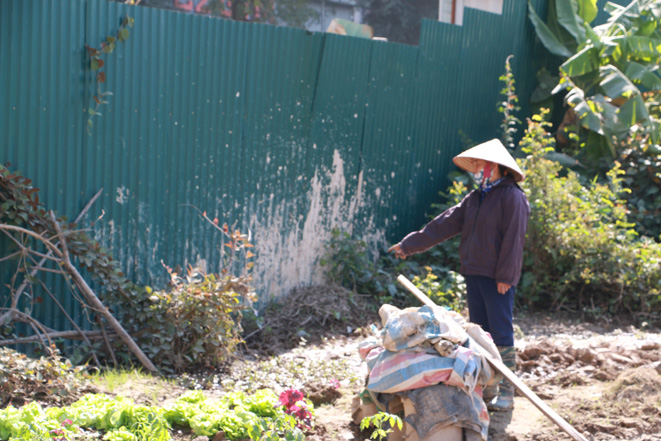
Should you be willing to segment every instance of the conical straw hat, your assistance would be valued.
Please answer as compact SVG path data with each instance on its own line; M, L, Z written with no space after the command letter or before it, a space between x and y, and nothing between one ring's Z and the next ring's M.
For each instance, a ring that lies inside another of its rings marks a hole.
M475 159L479 159L499 164L509 168L513 173L517 182L524 180L524 175L514 159L506 149L499 139L493 139L484 143L478 145L454 157L453 161L455 165L469 172L474 173L477 171L477 164Z

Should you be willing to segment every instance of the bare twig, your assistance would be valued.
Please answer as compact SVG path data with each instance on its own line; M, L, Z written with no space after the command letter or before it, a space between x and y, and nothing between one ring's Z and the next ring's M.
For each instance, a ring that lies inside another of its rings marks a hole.
M46 327L36 320L29 315L17 310L13 313L17 320L29 324L35 332L35 336L37 337L44 347L48 348L52 345L52 341L48 336L50 329ZM45 343L42 337L43 334L48 340L48 344Z
M60 270L56 270L43 267L42 267L38 270L40 271L52 273L63 275L66 275L66 273Z
M55 303L73 326L78 332L82 338L87 344L91 346L91 342L90 341L76 323L70 316L65 309L57 299L51 292L47 287L43 281L39 280L39 282L42 287ZM99 361L95 353L92 353L92 357L97 366L101 366L100 365Z
M2 258L0 258L0 262L7 260L9 260L17 256L22 254L22 250L20 251L18 251Z
M102 194L104 188L101 188L90 200L81 211L73 222L77 224L87 213L93 204ZM15 307L23 292L29 284L29 279L27 276L16 290L13 295L12 305ZM30 272L30 276L34 277L42 266L46 263L46 256L51 256L51 251L49 251L36 266L34 266ZM8 314L3 314L0 318L0 324L5 323Z
M22 233L32 237L40 241L50 249L53 253L59 257L62 257L63 255L58 248L45 237L34 232L21 227L5 224L0 224L0 230L5 232L10 231L14 231ZM11 238L15 240L12 235L6 234Z
M28 248L24 249L29 253L42 258L43 263L39 263L35 265L39 266L39 267L45 263L45 260L57 261L60 260L54 257L49 253L48 254L44 254Z
M103 325L101 317L99 315L95 315L98 325L101 330L106 349L108 352L110 356L114 366L116 367L118 363L116 357L106 333L105 328L105 326Z

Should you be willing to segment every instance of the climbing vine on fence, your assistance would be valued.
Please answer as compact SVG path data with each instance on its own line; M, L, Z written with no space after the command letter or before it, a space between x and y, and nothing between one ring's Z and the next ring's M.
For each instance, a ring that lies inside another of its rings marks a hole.
M85 45L88 54L90 58L90 68L95 74L94 76L96 84L96 94L92 96L94 103L89 109L89 116L87 124L87 131L90 136L93 125L93 119L96 115L99 117L103 115L98 111L101 105L108 104L106 97L113 94L109 91L102 91L101 86L106 80L106 73L102 70L105 66L105 61L101 58L105 54L109 54L114 51L117 42L125 42L129 37L130 33L128 28L134 26L134 18L126 16L123 20L116 34L108 36L100 44L98 48Z
M178 269L165 268L171 277L171 288L162 291L140 286L128 280L111 253L85 231L62 217L55 220L39 201L39 189L34 187L31 180L0 165L0 233L23 235L9 238L21 246L18 252L8 251L7 256L0 255L0 261L17 261L15 279L39 284L38 279L28 275L38 264L25 257L25 253L38 255L41 244L33 236L15 232L6 226L20 227L32 234L48 238L59 237L54 220L60 225L69 253L101 287L100 297L113 311L128 333L136 339L139 346L165 370L183 370L190 366L209 365L226 360L240 341L240 311L255 300L249 271L252 266L252 246L247 235L207 217L205 212L200 212L201 216L223 235L220 250L225 265L221 275L207 274L190 267L186 273ZM14 306L10 314L0 314L0 322L9 325L17 314L24 318L25 314ZM18 294L12 284L9 288L12 299ZM236 276L236 270L240 265L243 270Z

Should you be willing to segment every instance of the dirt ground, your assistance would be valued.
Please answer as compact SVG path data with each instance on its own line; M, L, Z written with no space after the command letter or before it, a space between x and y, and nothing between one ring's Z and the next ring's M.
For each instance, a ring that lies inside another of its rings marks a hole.
M556 318L539 314L517 318L517 356L519 367L517 374L539 397L590 441L613 440L661 440L661 333L644 331L630 326L622 327L611 323L591 324L565 318ZM526 440L549 441L572 439L547 418L524 396L516 396L514 412L491 414L490 439L494 441L521 441ZM350 422L351 398L358 391L354 390L344 390L341 398L334 403L316 409L317 424L325 427L325 434L310 438L316 440L364 440L367 435L358 433ZM334 342L332 347L317 349L328 354L344 353L356 360L357 346L362 338L350 338L343 341ZM356 370L365 368L357 360Z
M661 331L643 323L641 327L605 319L589 322L576 318L546 314L515 315L517 358L518 364L517 375L544 401L590 441L621 440L649 441L661 439ZM290 335L281 330L253 343L253 347L259 347L267 340L270 348L278 348L269 355L272 364L284 363L294 358L320 361L329 365L340 360L354 372L357 378L364 378L367 369L358 356L358 344L365 339L365 330L377 316L363 306L341 309L344 319L327 311L327 304L313 306L308 327L292 327ZM365 440L369 438L370 432L361 433L356 425L351 422L351 401L361 389L360 382L342 381L338 390L328 388L327 384L307 384L302 388L315 403L315 430L306 436L308 441ZM572 440L569 436L556 426L523 396L516 396L514 412L491 414L490 439L494 441L515 441L532 440L543 441ZM168 403L186 390L174 384L164 392L145 381L145 384L125 384L112 392L139 401ZM338 321L333 325L334 333L323 341L315 338L323 328L315 321L330 321L324 325L329 327L333 318ZM180 431L174 434L178 441L206 441L208 437L197 437ZM335 290L332 296L338 303L344 303L342 290ZM362 323L350 314L351 308L359 313ZM299 298L309 298L314 292L298 293ZM221 388L210 387L208 393L222 393ZM244 369L249 369L256 360L244 362ZM304 345L298 344L301 334L307 338ZM305 315L305 311L298 307L298 314ZM293 342L289 348L283 342Z

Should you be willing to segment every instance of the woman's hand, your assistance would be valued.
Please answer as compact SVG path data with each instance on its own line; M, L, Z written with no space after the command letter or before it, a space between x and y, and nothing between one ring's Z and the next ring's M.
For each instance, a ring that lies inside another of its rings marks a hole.
M511 287L511 285L505 283L497 282L497 289L499 293L504 295L505 294L508 292Z
M406 259L406 255L403 252L399 244L396 244L388 249L388 252L394 252L395 257L403 259Z

